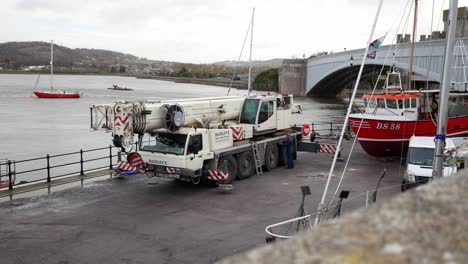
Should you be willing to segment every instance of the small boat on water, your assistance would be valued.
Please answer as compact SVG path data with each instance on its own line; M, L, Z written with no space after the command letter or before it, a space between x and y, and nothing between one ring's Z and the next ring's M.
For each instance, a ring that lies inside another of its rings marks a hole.
M41 98L61 98L65 99L74 98L80 98L81 94L77 92L69 92L62 90L58 90L53 88L53 41L51 41L51 59L50 63L51 77L51 83L50 88L49 90L39 91L35 91L34 89L33 93L36 97ZM39 80L40 76L40 74L36 82L36 87Z
M114 84L112 87L106 89L112 90L125 91L133 91L133 89L126 87L122 87Z
M52 90L48 91L34 91L33 93L39 98L66 98L64 99L71 98L80 98L80 94L78 93L72 93L60 90Z

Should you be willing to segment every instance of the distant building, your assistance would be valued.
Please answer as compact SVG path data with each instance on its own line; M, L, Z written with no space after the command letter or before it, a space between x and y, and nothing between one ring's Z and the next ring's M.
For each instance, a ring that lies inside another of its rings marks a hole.
M459 7L458 10L457 27L456 38L461 38L468 37L468 7ZM444 10L443 14L444 30L446 33L448 29L448 10Z
M457 27L456 38L463 38L468 37L468 7L459 7L458 10ZM420 41L438 40L447 38L446 37L446 33L448 29L448 14L449 10L444 10L443 14L444 30L445 31L433 31L432 34L428 35L420 35ZM405 42L400 42L403 43Z
M407 43L411 42L411 34L397 34L397 43Z
M153 65L148 65L143 68L143 73L148 74L160 74L162 70L161 71L161 66Z

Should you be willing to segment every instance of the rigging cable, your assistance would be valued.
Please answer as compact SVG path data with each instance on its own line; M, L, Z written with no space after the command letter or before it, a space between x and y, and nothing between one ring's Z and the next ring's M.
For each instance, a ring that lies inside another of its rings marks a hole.
M234 73L231 79L230 85L228 90L227 95L229 95L231 90L234 79L237 73L238 64L239 64L243 51L246 41L248 37L249 32L252 25L252 20L251 20L248 27L243 43L239 56L234 69Z
M383 1L384 0L380 0L378 6L375 16L371 31L368 38L361 63L359 71L355 85L353 91L351 98L351 102L354 101L361 76L364 69L365 63L369 49L374 33L377 24ZM339 152L340 151L336 151L334 156L325 187L322 196L321 200L318 206L318 214L315 219L314 226L317 226L320 221L320 214L326 210L326 206L325 201L332 174L338 157ZM346 132L346 128L352 108L352 104L350 103L348 107L346 115L338 142L337 147L338 150L340 150L343 139L344 133Z
M353 143L350 149L350 153L349 154L338 183L338 184L333 195L332 196L328 205L330 207L338 192L351 158L353 150L355 146L358 136L359 133L362 126L364 115L361 119L357 132L355 133L356 135L353 141ZM389 49L385 57L385 59L382 67L379 73L379 79L382 74L383 70L385 69L385 65L390 53L392 49L393 44ZM397 29L400 27L407 9L408 8L408 4L411 0L407 0L407 4L403 10L403 16L402 16L398 26ZM378 84L378 82L375 82L373 90L371 94L373 95L374 94ZM369 107L370 103L371 100L368 100L364 112L365 113ZM394 39L395 40L397 40L397 35L395 32ZM395 24L396 20L393 22L391 28ZM393 45L395 46L395 52L396 50L397 45Z

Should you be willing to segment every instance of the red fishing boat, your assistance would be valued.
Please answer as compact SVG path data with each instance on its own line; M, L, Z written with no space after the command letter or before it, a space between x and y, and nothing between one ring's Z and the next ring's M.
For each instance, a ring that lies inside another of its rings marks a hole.
M399 156L406 153L409 141L412 136L435 136L437 127L437 114L439 90L424 90L404 91L401 87L401 79L398 72L393 72L388 75L383 93L363 94L364 101L367 106L365 112L359 113L351 114L349 118L349 124L353 131L356 135L363 149L369 154L373 156ZM464 136L468 135L468 94L460 92L452 92L450 95L450 101L448 114L447 133L447 137L456 136ZM389 81L392 77L400 82L400 85L389 85Z
M53 41L51 41L51 62L50 60L51 77L50 90L42 91L33 91L33 94L39 98L62 98L66 99L71 98L80 98L81 94L77 92L69 92L61 90L54 89L53 86ZM35 89L39 80L40 76L40 74L36 82Z

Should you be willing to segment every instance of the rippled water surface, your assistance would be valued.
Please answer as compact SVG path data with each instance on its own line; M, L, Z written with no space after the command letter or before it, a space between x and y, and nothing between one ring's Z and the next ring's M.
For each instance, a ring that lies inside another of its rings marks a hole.
M54 75L54 87L71 91L78 91L83 94L81 99L38 99L31 94L37 79L37 75L12 75L0 74L0 80L0 128L0 158L23 159L43 156L47 154L57 154L106 146L111 143L111 135L100 131L91 131L89 106L93 104L108 103L118 100L136 100L170 98L180 98L222 96L226 95L227 88L194 84L185 84L129 77L108 76ZM344 104L335 100L327 100L311 98L295 98L296 103L301 103L305 111L302 117L295 119L296 123L315 122L336 122L343 119L345 108ZM48 89L50 85L50 77L46 75L39 78L38 89ZM106 89L114 84L135 89L133 91L114 91ZM245 94L242 90L233 90L232 95Z

